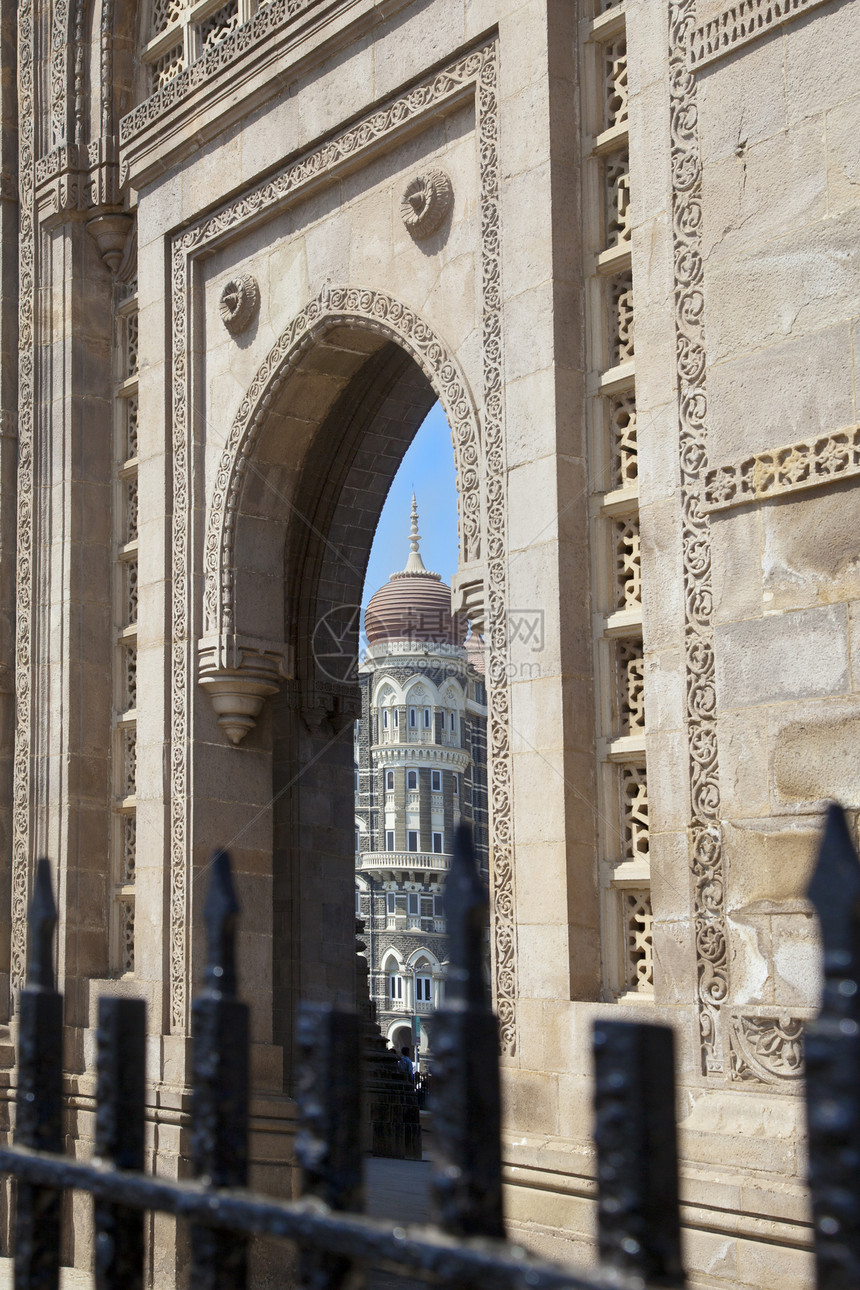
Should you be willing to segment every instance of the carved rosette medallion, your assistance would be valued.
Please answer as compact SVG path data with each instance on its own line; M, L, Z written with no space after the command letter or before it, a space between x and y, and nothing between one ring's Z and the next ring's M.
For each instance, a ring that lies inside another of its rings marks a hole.
M222 321L230 334L235 336L244 332L250 325L258 310L260 301L259 287L254 277L249 274L244 274L228 281L222 291L219 303L219 310Z
M450 210L453 199L453 187L447 174L439 168L433 168L413 178L406 187L400 202L400 213L404 224L412 236L418 239L427 238L439 228Z

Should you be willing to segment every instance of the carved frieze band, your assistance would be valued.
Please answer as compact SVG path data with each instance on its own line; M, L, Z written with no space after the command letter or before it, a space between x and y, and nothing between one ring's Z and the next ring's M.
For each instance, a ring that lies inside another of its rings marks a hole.
M471 87L475 91L480 148L484 441L481 453L464 382L436 337L411 313L379 292L346 292L318 297L316 308L357 310L381 329L389 327L421 363L442 395L456 441L461 499L461 541L464 560L479 558L483 548L488 568L490 657L489 669L495 961L496 987L503 1051L514 1053L516 985L507 668L506 499L501 360L502 348L499 216L497 53L490 42L434 74L175 239L172 248L173 403L172 420L174 473L171 740L170 927L170 1027L181 1034L187 1026L187 945L188 844L187 825L189 688L193 674L189 565L191 517L189 419L190 354L187 333L192 259L224 235L293 199L307 184L333 172L427 113L436 111ZM482 549L480 472L482 459L486 502L485 541ZM206 615L219 617L218 595L208 583ZM218 476L225 507L229 505L226 476ZM277 0L262 13L288 9ZM310 333L310 319L292 324ZM245 414L246 424L253 411L248 394ZM207 569L214 555L207 538Z
M128 143L165 112L186 98L195 90L281 29L286 27L320 4L322 0L271 0L269 4L262 5L251 19L214 45L206 49L204 54L120 121L120 141L123 146Z
M827 0L736 0L713 18L694 28L689 38L689 66L697 69L731 53L770 31L799 17L824 4Z
M732 1082L743 1084L769 1085L784 1091L799 1091L804 1072L803 1043L805 1020L800 1017L786 1015L770 1016L732 1012L729 1029L730 1075Z
M19 245L19 393L18 425L15 684L16 704L13 776L11 978L14 990L24 985L26 969L28 884L29 886L32 645L34 589L33 532L34 498L34 378L35 358L36 258L34 176L35 150L34 73L35 46L33 0L20 0L18 11L19 194L20 204Z
M675 331L679 402L679 439L682 492L683 560L685 604L685 684L690 783L689 837L697 976L697 997L703 1073L716 1076L724 1070L720 1015L729 987L715 692L710 520L703 506L703 478L707 468L707 405L702 247L702 182L696 80L687 63L688 39L696 21L695 0L669 0L670 101Z
M704 510L713 512L806 489L825 485L860 475L860 425L853 425L829 434L742 458L707 471L705 478Z

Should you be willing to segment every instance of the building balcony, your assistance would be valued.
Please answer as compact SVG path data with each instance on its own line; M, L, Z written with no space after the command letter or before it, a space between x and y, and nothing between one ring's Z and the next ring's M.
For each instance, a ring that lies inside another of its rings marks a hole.
M399 870L421 870L445 872L450 868L451 854L415 852L382 851L357 853L356 858L356 868L360 871Z
M435 1010L435 1005L432 1001L426 1000L421 1000L417 1002L414 1008L410 1007L406 1000L394 999L387 998L384 1007L385 1011L412 1014L414 1013L420 1016L431 1014Z

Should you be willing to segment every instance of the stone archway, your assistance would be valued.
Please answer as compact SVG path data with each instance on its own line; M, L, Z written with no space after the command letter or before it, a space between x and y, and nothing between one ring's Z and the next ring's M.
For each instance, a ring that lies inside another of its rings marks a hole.
M284 1054L287 1077L297 997L346 1000L353 982L353 902L352 722L360 703L355 675L358 617L365 568L378 516L401 457L432 404L440 399L452 430L458 482L460 551L473 567L482 558L482 459L478 418L465 379L447 348L413 311L381 292L327 288L296 317L269 352L241 404L220 457L207 514L205 545L204 636L199 643L199 682L213 700L221 728L242 751L265 750L271 757L272 890L270 920L261 913L255 935L271 939L272 1041ZM332 675L313 648L315 625L343 617L344 657L353 671Z

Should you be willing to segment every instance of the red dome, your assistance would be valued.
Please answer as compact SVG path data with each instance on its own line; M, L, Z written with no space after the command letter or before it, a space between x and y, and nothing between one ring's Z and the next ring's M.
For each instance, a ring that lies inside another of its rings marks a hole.
M370 599L365 614L365 630L370 646L386 641L421 641L442 644L462 645L465 626L451 613L451 591L438 574L423 570L419 572L404 571L392 574L390 579Z

